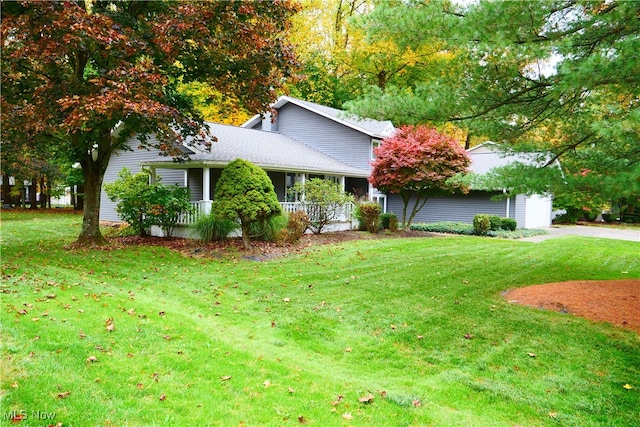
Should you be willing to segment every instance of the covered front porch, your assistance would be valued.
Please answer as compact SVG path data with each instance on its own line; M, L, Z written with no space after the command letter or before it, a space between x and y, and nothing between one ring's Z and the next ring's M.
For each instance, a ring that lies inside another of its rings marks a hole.
M272 183L284 214L304 210L311 218L313 215L313 207L300 202L300 195L292 194L290 190L296 183L303 183L313 178L319 178L329 180L335 183L344 191L352 194L358 199L368 200L371 193L369 184L365 176L351 176L323 173L319 171L297 171L270 169L264 168ZM162 178L156 169L180 169L184 171L184 185L190 189L191 204L194 208L193 213L181 215L178 223L183 229L195 223L198 218L211 212L214 198L215 186L221 174L224 164L205 164L201 162L190 162L186 164L172 164L151 162L144 165L150 170L151 180L154 182ZM354 229L357 225L353 216L356 206L352 203L348 203L339 210L338 215L328 229L333 231ZM176 230L176 235L185 235L186 230Z

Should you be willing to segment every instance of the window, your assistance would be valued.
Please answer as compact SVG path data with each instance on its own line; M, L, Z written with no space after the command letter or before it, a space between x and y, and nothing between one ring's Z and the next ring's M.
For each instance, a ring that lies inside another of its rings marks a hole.
M376 194L372 195L372 201L379 204L380 205L381 213L386 213L386 207L387 209L386 203L387 199L385 194Z
M300 177L299 174L289 172L286 174L285 183L285 202L295 202L298 198L298 194L290 194L290 190L295 184L295 183L300 181Z
M382 141L377 139L372 139L371 144L371 149L370 158L371 160L375 160L376 158L375 152L374 150L379 147L382 143Z

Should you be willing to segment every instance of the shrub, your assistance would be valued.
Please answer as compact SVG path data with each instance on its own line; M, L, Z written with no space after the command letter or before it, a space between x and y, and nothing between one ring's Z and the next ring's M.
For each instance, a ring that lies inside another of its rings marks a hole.
M394 214L389 220L389 228L388 226L389 231L393 232L397 232L398 230L398 220L396 216Z
M478 235L486 235L491 228L491 224L490 220L489 215L483 214L476 214L473 220L474 233Z
M397 231L397 223L398 221L396 215L393 213L384 213L380 215L380 228L385 229L391 229L391 227L390 223L395 219L396 229Z
M290 244L298 241L304 234L308 227L309 223L309 219L307 214L303 211L296 211L290 213L288 217L287 226L286 230L283 234L283 241Z
M166 186L159 184L151 185L152 189L152 198L153 202L147 215L153 224L160 226L166 236L170 237L178 222L182 213L191 213L194 209L190 202L189 189L178 185Z
M144 236L152 225L159 225L166 236L170 236L178 222L180 214L191 212L193 208L190 203L189 192L187 188L176 186L164 186L159 181L154 184L149 184L149 173L144 171L133 175L125 168L119 174L119 179L111 183L105 184L104 189L110 199L117 202L116 210L120 218L130 224L140 236Z
M123 168L120 172L116 181L104 185L105 192L111 201L117 202L116 211L121 219L127 222L141 236L145 236L152 225L153 225L152 218L146 215L150 208L152 201L152 192L149 182L149 176L148 172L141 172L134 175L127 168Z
M103 229L103 233L104 237L109 238L114 237L122 237L133 236L138 235L136 231L133 227L128 224L116 224L118 225L108 226Z
M509 218L501 218L501 229L505 230L514 231L516 230L517 226L517 222L515 219Z
M567 207L564 213L559 215L554 218L553 222L563 224L574 224L578 221L584 217L584 211L580 208Z
M212 212L218 217L240 222L242 233L243 246L245 250L251 249L251 231L252 223L256 222L266 224L269 218L280 215L282 211L275 192L273 184L265 171L252 163L241 159L236 159L225 166L216 184Z
M377 233L379 228L380 208L380 204L373 202L366 202L360 204L358 208L360 215L362 223L364 226L365 230L371 233Z
M490 230L497 231L502 229L502 219L500 216L496 215L488 215L489 220L490 224Z
M227 219L221 219L212 214L200 216L196 222L191 226L197 233L203 242L224 241L230 233L240 228L237 222Z
M474 235L474 229L473 225L464 223L450 222L436 222L438 223L419 224L415 224L410 227L411 230L424 231L428 232L470 235Z
M313 178L303 183L296 183L293 187L288 190L290 195L301 197L301 203L309 218L309 229L315 234L320 234L323 228L332 221L340 217L343 213L345 204L353 202L354 199L352 195L347 193L338 185L331 181L318 178Z
M286 230L288 219L286 215L282 214L276 216L270 217L265 220L252 222L250 230L251 238L267 242L274 242L278 240L282 234L281 231Z

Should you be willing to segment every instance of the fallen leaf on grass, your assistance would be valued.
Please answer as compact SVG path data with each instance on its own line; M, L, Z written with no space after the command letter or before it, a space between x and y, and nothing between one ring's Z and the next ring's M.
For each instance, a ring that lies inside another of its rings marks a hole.
M22 309L18 311L18 314L25 315L28 313L25 309Z
M535 358L536 356L536 354L531 352L528 352L527 355L532 358Z
M337 395L337 400L331 402L332 406L336 406L337 405L343 400L344 396L340 395Z
M287 302L287 303L291 301L291 299L287 297L285 298L283 298L283 302Z
M271 384L270 380L265 380L263 383L263 385L265 388L270 386Z
M627 383L628 384L623 385L623 389L624 388L628 390L634 389L633 388L633 386Z
M162 393L159 398L160 401L164 401L166 398L166 394L164 393Z
M289 386L288 391L291 395L292 394L296 391L292 388L290 387Z
M91 363L97 362L98 360L95 356L91 355L93 356L89 356L86 360L86 362Z
M374 395L370 393L369 395L363 396L358 399L359 402L362 403L368 404L372 402L374 398Z
M303 416L299 416L298 419L299 423L302 424L307 424L308 422L308 420Z
M347 420L351 420L353 419L353 415L352 417L351 413L344 413L342 416L343 419Z
M115 327L113 320L113 318L108 318L105 322L105 329L110 332L114 331Z
M13 382L11 385L12 388L18 388L19 386L18 382Z
M549 418L555 419L557 416L557 412L553 411L550 411L548 414Z
M412 405L415 407L420 407L421 405L421 401L418 399L416 399L412 401Z
M233 377L229 376L224 376L220 377L220 380L223 381L227 381L231 379Z
M67 391L63 392L57 393L56 397L59 399L63 399L70 396L71 392L70 391Z
M464 338L467 339L473 339L473 335L469 333L468 333L464 335Z

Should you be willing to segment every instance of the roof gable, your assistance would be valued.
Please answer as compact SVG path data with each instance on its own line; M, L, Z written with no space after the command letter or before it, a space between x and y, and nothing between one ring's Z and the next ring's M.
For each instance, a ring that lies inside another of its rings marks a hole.
M287 96L282 96L271 106L277 110L288 103L291 103L319 115L365 134L371 137L381 139L391 135L395 129L391 121L381 121L364 118L360 118L354 115L348 116L346 112L330 107ZM256 115L240 126L247 128L251 128L257 125L262 119L261 115Z

